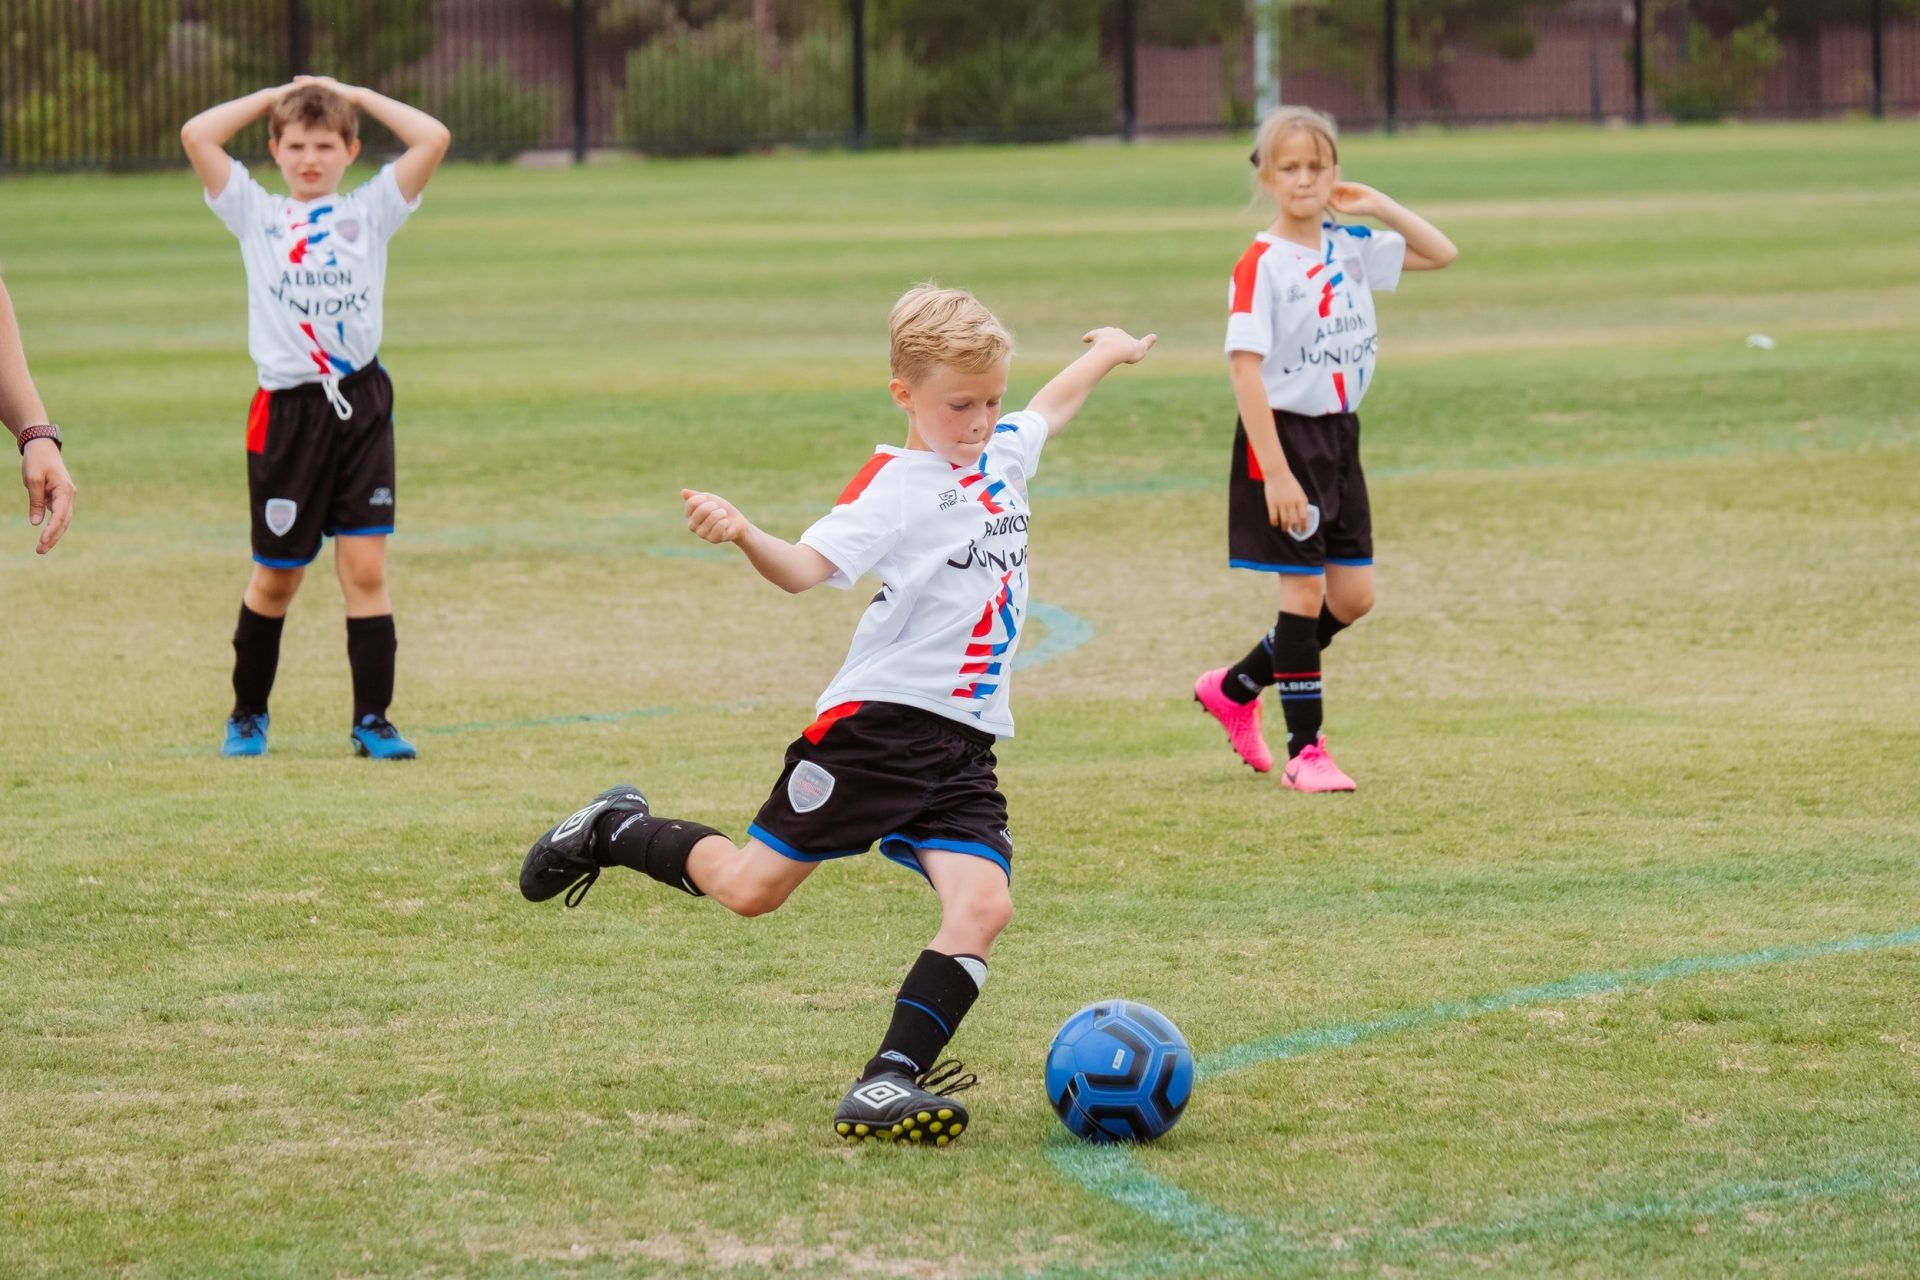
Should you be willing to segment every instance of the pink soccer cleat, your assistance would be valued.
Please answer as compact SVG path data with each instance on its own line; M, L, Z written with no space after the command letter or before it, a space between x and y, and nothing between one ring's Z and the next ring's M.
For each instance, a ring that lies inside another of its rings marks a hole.
M1342 771L1325 749L1325 739L1322 737L1303 749L1287 763L1281 779L1282 786L1306 793L1349 792L1356 790L1355 782Z
M1194 699L1222 725L1236 754L1255 771L1263 773L1271 771L1273 764L1272 754L1262 734L1262 705L1258 698L1247 704L1236 703L1221 691L1227 667L1206 672L1194 684Z

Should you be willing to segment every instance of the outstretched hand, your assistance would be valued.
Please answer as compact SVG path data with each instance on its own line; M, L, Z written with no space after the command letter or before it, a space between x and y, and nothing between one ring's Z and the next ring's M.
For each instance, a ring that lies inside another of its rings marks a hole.
M1111 354L1117 363L1134 364L1142 361L1157 342L1157 335L1149 334L1142 338L1136 339L1122 329L1115 327L1103 327L1085 334L1082 342L1091 345L1097 350Z
M719 495L683 488L682 494L689 531L707 541L716 544L738 542L744 537L751 526L734 505Z

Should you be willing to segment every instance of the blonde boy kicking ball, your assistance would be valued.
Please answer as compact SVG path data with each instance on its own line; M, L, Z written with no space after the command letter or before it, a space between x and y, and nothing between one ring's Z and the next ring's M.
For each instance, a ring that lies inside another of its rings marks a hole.
M260 380L245 427L254 564L235 631L234 705L227 722L224 755L259 756L267 751L268 710L285 614L325 536L335 537L335 565L345 600L354 703L351 739L357 754L378 760L414 759L416 752L385 717L392 698L397 643L386 577L386 540L396 524L392 385L379 361L388 241L412 214L451 142L447 128L425 113L367 89L305 76L212 108L185 123L181 140L211 209L240 242L249 299L248 346ZM403 155L352 192L339 193L340 179L359 153L358 110L383 123L407 147ZM224 147L236 133L264 115L269 119L269 149L290 190L284 197L270 193Z
M870 849L926 877L940 900L940 928L907 970L884 1037L832 1117L833 1132L848 1140L946 1145L966 1129L970 1113L953 1095L975 1082L957 1061L936 1061L985 984L990 948L1011 917L1012 837L995 773L994 742L1013 733L1008 687L1028 600L1029 483L1051 438L1066 427L1107 372L1143 360L1156 341L1106 327L1085 335L1090 349L1047 384L1023 411L1001 412L1013 349L1010 335L981 303L963 291L923 286L906 293L893 309L890 394L907 419L905 446L878 446L829 511L793 543L765 533L719 494L682 491L689 529L711 543L736 545L759 574L791 594L825 583L847 589L871 571L880 580L842 667L817 702L817 717L788 748L783 772L740 845L706 825L655 816L637 786L614 786L540 837L524 860L520 884L527 899L578 902L605 866L623 866L747 917L774 911L823 862Z

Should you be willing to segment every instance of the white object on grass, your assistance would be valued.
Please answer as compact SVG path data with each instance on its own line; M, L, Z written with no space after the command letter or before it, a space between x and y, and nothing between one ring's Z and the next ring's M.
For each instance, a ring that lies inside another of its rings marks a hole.
M1767 335L1757 333L1749 335L1746 339L1746 345L1750 348L1765 350L1774 350L1777 344L1774 339Z

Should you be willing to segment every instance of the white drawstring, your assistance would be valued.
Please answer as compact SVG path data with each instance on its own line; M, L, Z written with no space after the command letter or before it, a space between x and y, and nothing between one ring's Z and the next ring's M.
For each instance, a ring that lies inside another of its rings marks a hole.
M322 377L321 386L336 414L343 421L351 419L353 412L353 407L340 390L338 377Z

